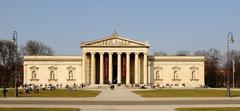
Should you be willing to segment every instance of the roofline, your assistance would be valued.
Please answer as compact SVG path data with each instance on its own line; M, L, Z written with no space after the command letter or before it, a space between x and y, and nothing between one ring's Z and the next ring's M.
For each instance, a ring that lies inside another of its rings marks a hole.
M86 47L98 47L96 48L103 47L110 47L115 48L113 47L118 48L149 48L151 46L80 46L81 48Z
M23 60L26 61L81 61L82 59L82 57L80 56L24 56Z
M157 61L166 62L204 62L205 61L205 57L203 56L149 56L149 59Z

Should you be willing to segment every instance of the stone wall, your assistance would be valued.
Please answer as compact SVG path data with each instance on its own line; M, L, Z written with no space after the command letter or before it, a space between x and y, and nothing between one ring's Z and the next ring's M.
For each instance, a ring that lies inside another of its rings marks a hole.
M154 84L158 85L161 87L203 87L204 85L204 57L198 56L152 56L150 59L150 61L152 65L150 69L152 71L151 73L152 75L151 76Z

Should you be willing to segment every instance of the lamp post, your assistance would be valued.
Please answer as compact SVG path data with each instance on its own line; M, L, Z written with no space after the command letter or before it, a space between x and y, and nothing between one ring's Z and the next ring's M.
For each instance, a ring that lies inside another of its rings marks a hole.
M15 93L14 93L16 98L17 96L18 98L18 82L17 78L18 72L18 52L17 39L17 32L15 31L13 31L13 40L16 50L15 49L16 53L15 51L16 55L16 64L15 68L16 66L15 70L14 81L15 89Z
M229 66L230 59L229 44L234 42L233 37L233 33L231 32L228 33L227 42L227 74L228 74L227 78L228 76L227 81L227 90L226 94L227 92L226 96L229 97L231 96L230 89L230 76L229 71L230 73L230 64Z
M233 58L232 63L233 70L232 68L233 72L232 70L233 82L233 88L235 88L235 73L234 75L235 71L235 62Z

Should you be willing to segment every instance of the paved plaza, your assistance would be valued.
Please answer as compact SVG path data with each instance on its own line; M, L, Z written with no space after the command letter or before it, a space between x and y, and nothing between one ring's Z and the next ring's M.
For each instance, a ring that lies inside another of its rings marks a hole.
M47 108L51 107L55 108L56 107L65 108L69 107L70 108L81 108L81 111L130 111L134 110L143 111L174 111L175 108L182 107L240 107L240 98L238 97L231 98L223 97L210 97L178 98L144 98L131 92L131 91L137 89L131 89L124 87L118 87L114 90L110 90L109 88L101 88L101 93L97 97L81 98L60 98L52 97L54 98L48 97L49 98L43 97L21 97L17 98L13 97L4 98L0 98L0 107L38 107Z
M144 99L144 98L131 92L131 90L127 88L123 87L117 87L113 90L107 89L102 89L100 94L95 98L93 98L93 100L98 101L143 101Z

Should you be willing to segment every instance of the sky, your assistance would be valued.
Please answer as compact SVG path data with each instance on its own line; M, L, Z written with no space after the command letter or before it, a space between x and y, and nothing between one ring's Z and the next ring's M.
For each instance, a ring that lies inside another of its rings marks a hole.
M240 0L37 0L0 0L0 39L11 40L14 29L18 34L18 44L21 46L25 44L28 40L34 40L42 42L50 47L55 51L55 55L81 55L80 42L102 38L111 35L114 30L118 31L119 36L144 42L148 41L151 46L149 50L150 55L154 52L162 51L170 54L174 54L180 50L187 50L191 52L194 52L198 50L207 50L214 47L224 53L227 49L227 38L228 32L232 31L235 41L230 48L240 50Z

